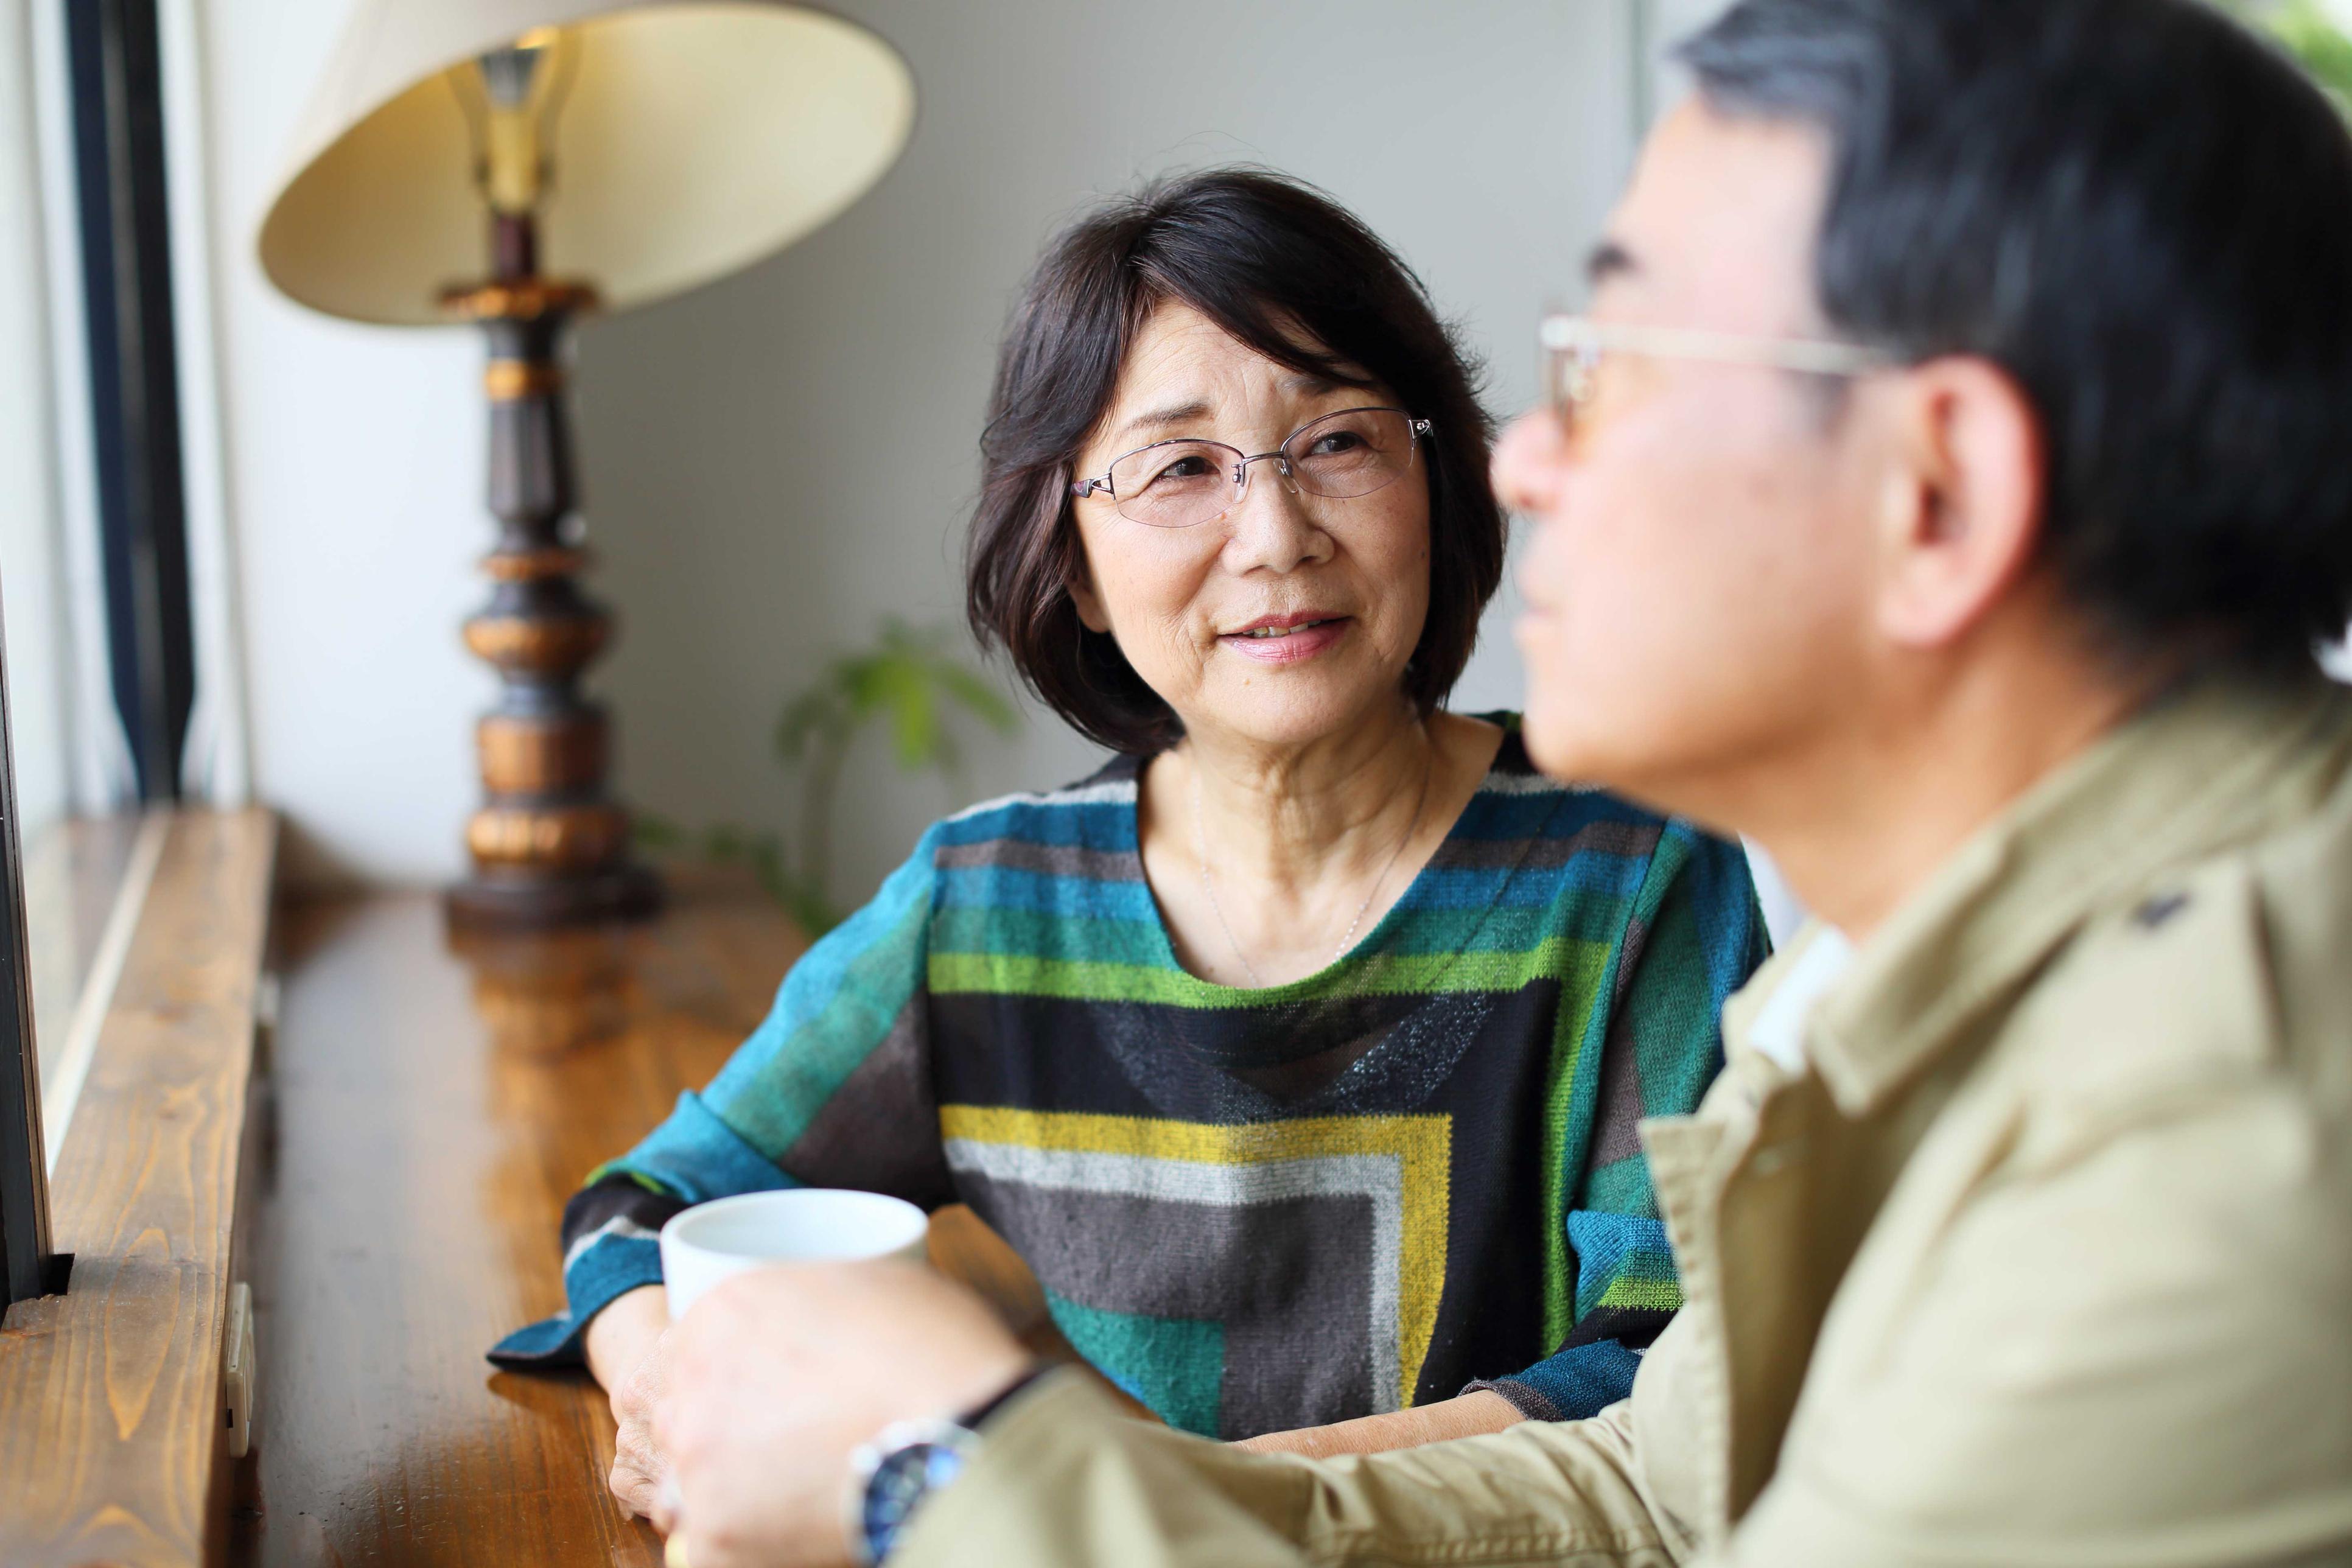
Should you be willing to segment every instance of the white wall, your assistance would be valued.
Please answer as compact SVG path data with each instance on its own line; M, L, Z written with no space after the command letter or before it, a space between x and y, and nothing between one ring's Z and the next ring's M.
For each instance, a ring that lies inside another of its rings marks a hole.
M1235 160L1263 161L1321 183L1404 253L1493 363L1493 407L1511 411L1532 392L1531 327L1546 298L1573 288L1580 259L1630 160L1633 108L1631 0L1325 0L1279 6L1212 0L1174 7L1144 0L851 0L835 7L875 26L908 54L922 92L919 127L904 163L850 214L792 251L695 295L591 326L580 341L577 411L598 591L621 615L624 638L596 679L619 710L626 795L667 816L780 825L791 807L766 744L774 708L827 651L867 637L882 617L950 620L994 339L1012 293L1048 231L1088 200L1161 170ZM205 8L230 479L240 537L257 794L287 810L320 870L429 881L457 871L459 825L475 798L469 722L492 686L457 645L456 626L483 595L471 564L487 546L477 344L463 331L400 333L322 321L275 298L249 258L249 237L289 129L343 17L341 0L216 0ZM873 763L844 825L843 891L877 878L949 801ZM980 750L971 793L1055 784L1091 766L1088 750L1043 716L1019 742ZM1460 693L1470 707L1514 703L1520 686L1497 618Z
M45 283L44 228L36 135L34 37L26 0L0 0L0 584L21 827L27 841L67 808L70 787L66 653L68 635L56 519L54 432L49 420L48 295Z
M489 541L479 476L484 449L478 346L458 331L404 334L353 326L307 313L270 292L252 257L251 237L283 148L345 16L346 0L220 0L203 8L215 277L228 492L236 506L256 795L289 815L298 872L332 868L385 879L438 880L457 869L462 819L472 800L471 716L494 689L457 644L457 626L480 595L469 569Z

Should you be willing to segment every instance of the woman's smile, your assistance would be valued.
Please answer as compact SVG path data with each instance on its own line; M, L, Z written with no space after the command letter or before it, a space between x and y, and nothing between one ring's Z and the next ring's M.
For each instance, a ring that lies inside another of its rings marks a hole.
M1261 663L1281 665L1297 663L1318 656L1338 644L1354 624L1353 618L1312 611L1292 615L1265 616L1234 632L1221 634L1218 640L1226 647Z

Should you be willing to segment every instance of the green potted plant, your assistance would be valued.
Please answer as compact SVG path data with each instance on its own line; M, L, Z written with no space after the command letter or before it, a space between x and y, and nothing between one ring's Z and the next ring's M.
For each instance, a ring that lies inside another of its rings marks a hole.
M955 725L959 715L1007 736L1019 730L1018 711L992 684L952 656L950 634L943 628L911 628L892 620L870 647L831 660L810 684L786 700L772 733L773 750L801 787L798 820L791 837L724 824L694 832L655 816L640 816L637 835L646 847L748 866L766 889L813 936L823 934L845 918L831 891L831 852L841 782L853 745L869 726L886 728L892 757L903 772L937 773L951 785L961 779L962 751Z

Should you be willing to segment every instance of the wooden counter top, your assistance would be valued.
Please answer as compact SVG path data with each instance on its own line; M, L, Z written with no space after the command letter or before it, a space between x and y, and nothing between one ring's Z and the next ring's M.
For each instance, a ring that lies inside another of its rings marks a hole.
M123 945L100 990L89 995L88 1056L62 1065L77 1082L50 1183L56 1246L76 1256L67 1293L17 1302L0 1329L0 1563L10 1568L180 1568L221 1558L233 1474L224 1427L223 1332L244 1229L238 1184L251 1170L250 1096L277 832L268 812L189 812L151 819L152 878L121 903ZM95 825L79 845L106 865L131 837ZM117 903L100 896L68 900L58 918Z
M604 1487L614 1435L605 1397L586 1377L500 1373L482 1358L497 1337L562 1305L556 1229L562 1205L593 1164L628 1148L667 1111L680 1090L702 1086L767 1010L782 974L804 945L776 909L744 883L687 881L654 923L555 937L449 942L436 901L424 894L297 907L281 911L285 980L273 1068L276 1109L256 1207L252 1259L259 1360L253 1495L238 1519L229 1561L257 1564L648 1565L660 1563L659 1540L642 1523L623 1518ZM934 1221L934 1259L983 1289L1042 1352L1064 1354L1024 1268L966 1213L951 1209Z

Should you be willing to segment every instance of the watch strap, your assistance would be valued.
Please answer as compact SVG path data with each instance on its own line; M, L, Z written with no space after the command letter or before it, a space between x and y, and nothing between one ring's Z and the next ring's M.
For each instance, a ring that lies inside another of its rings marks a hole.
M1029 1369L994 1395L954 1419L954 1424L976 1434L984 1422L1053 1369L1047 1364L1040 1363Z
M848 1497L847 1534L856 1556L867 1568L882 1563L921 1504L960 1475L979 1446L979 1426L1050 1369L1041 1365L1031 1369L988 1399L949 1421L923 1420L894 1424L852 1455L853 1485Z

